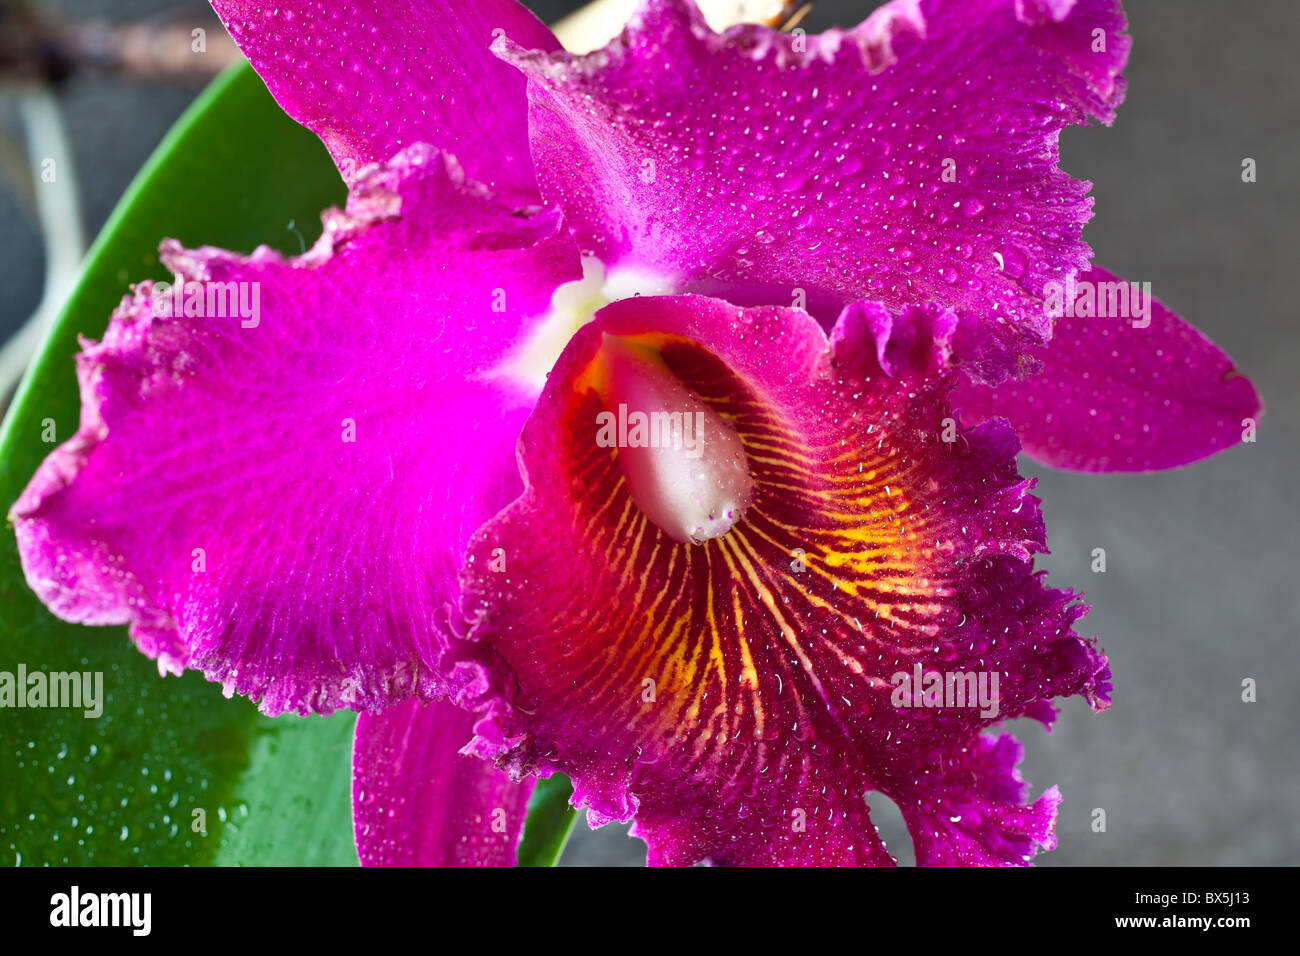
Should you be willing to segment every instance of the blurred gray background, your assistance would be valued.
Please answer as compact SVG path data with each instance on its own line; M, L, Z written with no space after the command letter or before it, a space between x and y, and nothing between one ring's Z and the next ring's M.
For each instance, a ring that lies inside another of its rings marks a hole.
M1021 772L1038 793L1052 783L1062 788L1058 851L1040 858L1041 865L1295 864L1300 861L1300 746L1300 673L1296 549L1300 433L1296 411L1300 334L1293 288L1300 256L1300 7L1292 0L1130 0L1127 6L1134 42L1128 97L1113 128L1068 129L1062 140L1063 167L1095 184L1096 216L1085 234L1102 264L1129 279L1151 282L1156 295L1223 345L1258 386L1267 406L1258 441L1183 470L1143 476L1087 477L1024 466L1039 477L1053 554L1045 560L1056 585L1085 590L1093 609L1081 627L1101 635L1115 674L1114 706L1102 716L1071 699L1050 736L1035 723L1012 726L1029 751ZM72 70L60 94L78 178L85 236L93 238L131 178L201 86L204 78L178 75L144 54L108 72ZM22 128L7 83L0 86L0 288L0 340L10 338L39 304L46 264L41 235L23 184ZM201 22L207 4L173 0L44 0L31 6L76 24L97 24L95 37L127 25L154 31ZM580 823L564 863L640 865L645 849L616 826L592 834ZM858 22L874 3L822 2L804 25L811 31ZM889 846L907 863L912 853L896 809L872 797L873 811ZM556 2L530 4L548 22L579 4ZM1241 183L1241 162L1249 156L1257 161L1258 182ZM1107 573L1089 571L1092 548L1107 549ZM1241 681L1258 680L1258 703L1241 702ZM0 50L5 80L25 68ZM1092 832L1093 808L1106 810L1106 833ZM21 5L3 0L3 16L20 16Z

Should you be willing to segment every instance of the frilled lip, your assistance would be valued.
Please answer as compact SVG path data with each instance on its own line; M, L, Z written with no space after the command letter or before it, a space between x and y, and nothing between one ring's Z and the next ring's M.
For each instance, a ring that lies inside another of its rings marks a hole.
M1012 716L1053 717L1049 698L1080 693L1098 710L1108 704L1109 674L1102 654L1071 630L1085 610L1071 593L1046 588L1030 557L1045 546L1037 502L1015 470L1016 438L1002 422L963 430L946 404L956 374L948 364L954 316L931 307L896 316L877 304L848 308L829 339L814 319L794 309L742 309L713 298L639 297L609 305L566 349L523 432L519 448L525 493L473 536L463 578L465 633L459 664L477 674L484 694L470 704L485 715L474 749L517 775L558 770L569 774L594 823L635 816L653 861L888 863L868 818L862 794L876 788L908 804L917 838L951 797L990 811L941 826L962 833L965 862L1023 862L1050 832L1053 799L1003 813L1005 828L987 822L1012 790L1013 761L981 757L980 731ZM754 500L727 535L698 546L674 541L637 512L617 456L594 439L602 400L589 373L607 335L651 344L693 393L721 413L743 439L754 478ZM893 702L893 676L916 667L999 677L997 707L918 709ZM980 788L944 793L940 767L988 759L1000 769ZM817 832L787 828L792 807L823 823Z

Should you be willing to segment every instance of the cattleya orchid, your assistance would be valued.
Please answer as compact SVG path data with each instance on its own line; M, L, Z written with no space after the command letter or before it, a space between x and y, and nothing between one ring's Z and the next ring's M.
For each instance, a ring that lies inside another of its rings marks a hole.
M58 616L91 624L122 624L163 673L195 669L274 714L359 710L354 757L355 834L362 863L512 863L534 779L563 771L593 825L632 819L653 864L892 864L863 797L879 791L899 804L921 864L1021 864L1054 845L1055 787L1028 803L1017 742L990 729L1020 715L1051 725L1054 698L1079 694L1097 711L1109 705L1110 671L1099 647L1073 630L1086 608L1032 567L1046 543L1041 513L1015 455L1082 471L1136 471L1184 464L1232 445L1260 402L1220 350L1158 302L1132 317L1044 307L1053 292L1115 282L1081 240L1090 187L1058 169L1057 136L1066 125L1113 120L1130 43L1118 0L894 0L853 29L795 36L749 24L715 34L688 0L650 0L604 50L574 56L514 0L397 0L380 5L214 0L215 8L285 111L321 136L351 189L345 209L326 212L321 239L301 257L161 246L177 283L255 284L261 313L253 323L158 308L167 292L143 281L77 359L84 406L80 432L49 457L11 513L29 583ZM901 693L897 675L984 674L996 679L995 707L936 706L928 681Z

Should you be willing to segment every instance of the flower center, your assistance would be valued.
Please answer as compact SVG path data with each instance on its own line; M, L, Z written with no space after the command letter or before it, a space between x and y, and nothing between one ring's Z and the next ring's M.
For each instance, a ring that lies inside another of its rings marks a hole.
M605 387L601 391L607 410L598 416L597 445L615 448L633 501L650 521L678 542L698 544L725 535L741 518L752 497L753 483L742 441L734 429L718 412L696 396L672 373L657 350L636 340L605 334L599 351Z
M523 381L540 390L563 350L575 333L592 319L597 311L616 300L641 294L649 295L670 294L674 291L672 282L668 279L624 267L608 273L601 260L593 256L582 256L583 278L560 285L553 294L548 315L507 360L504 368L509 376Z

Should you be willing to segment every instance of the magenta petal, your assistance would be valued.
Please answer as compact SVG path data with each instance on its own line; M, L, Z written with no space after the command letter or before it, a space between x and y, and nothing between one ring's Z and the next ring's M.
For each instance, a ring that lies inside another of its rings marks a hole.
M654 274L677 290L718 294L742 304L805 304L828 323L848 301L867 297L896 311L914 303L940 302L997 340L973 353L990 381L1012 372L1019 340L1042 342L1050 331L1038 298L1049 280L1069 281L1091 256L1080 232L1092 213L1087 185L1057 168L1059 132L1092 117L1110 123L1124 88L1119 76L1130 46L1118 0L1039 3L1032 0L901 0L881 8L855 30L794 37L747 25L716 36L686 0L652 0L608 48L586 56L523 51L506 43L496 47L529 76L530 134L543 195L563 208L582 244L604 259Z
M319 134L347 180L369 163L384 162L411 143L428 142L455 155L468 173L510 201L534 202L537 192L527 139L526 102L522 77L488 51L495 36L503 34L526 49L557 50L558 43L547 28L515 0L476 0L468 4L441 0L389 0L361 4L327 0L212 0L212 5L281 106L295 119Z
M1014 768L1023 757L1023 748L1011 735L1004 734L978 737L968 749L952 757L945 757L937 768L917 780L915 786L893 795L913 836L917 866L1010 866L1027 864L1040 848L1051 850L1057 845L1053 829L1061 794L1052 786L1033 804L1023 805L1029 789Z
M1029 353L1043 364L1040 372L1019 381L1006 381L994 388L965 382L954 392L953 403L968 424L1002 416L1014 426L1028 455L1047 465L1086 472L1147 471L1184 465L1236 445L1255 427L1263 406L1251 381L1240 374L1230 357L1204 335L1153 298L1148 316L1139 316L1130 305L1127 315L1075 317L1073 308L1056 320L1052 342ZM1107 300L1106 284L1123 282L1109 272L1097 267L1079 277L1079 286L1102 290L1093 303ZM1107 306L1102 310L1114 313L1122 310Z
M429 704L411 700L376 715L363 714L358 718L353 755L353 808L356 843L362 866L514 866L534 780L513 781L487 761L459 752L474 737L474 715L446 701Z
M49 456L11 512L28 583L56 615L87 624L130 624L134 641L166 671L194 667L230 692L259 698L266 713L375 709L408 696L448 690L435 677L447 603L455 601L464 545L474 530L519 491L513 444L535 396L492 371L547 310L554 286L579 275L576 253L550 215L522 219L491 200L446 157L417 146L359 181L345 212L331 211L321 240L305 256L287 260L264 246L247 258L212 248L189 251L165 242L162 259L199 294L201 317L163 317L170 300L150 281L123 300L100 344L86 343L78 361L83 413L79 433ZM247 319L205 302L207 293L233 289L259 305Z
M757 808L756 814L767 819L744 819L754 812L743 804L726 806L716 815L697 813L680 804L666 808L653 799L642 804L629 835L644 839L648 843L647 866L690 865L701 860L728 866L895 866L897 862L880 838L861 792L862 786L844 788L840 775L816 770L814 760L781 769L790 776L786 790L768 806ZM729 813L739 816L734 826L719 832L718 818ZM703 792L695 794L699 802L709 799ZM758 789L759 799L773 799Z

